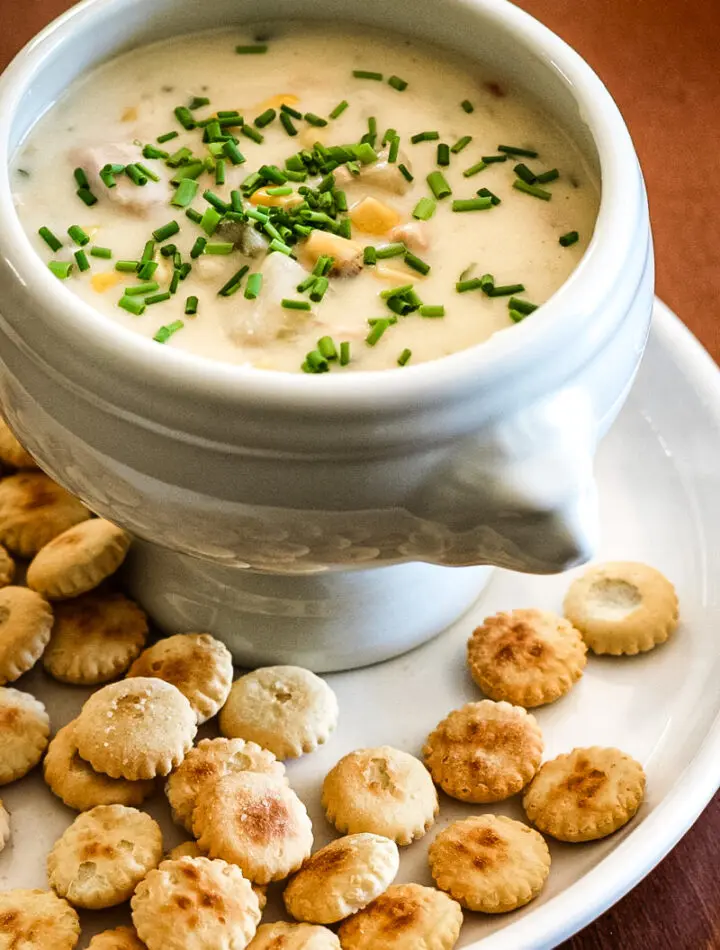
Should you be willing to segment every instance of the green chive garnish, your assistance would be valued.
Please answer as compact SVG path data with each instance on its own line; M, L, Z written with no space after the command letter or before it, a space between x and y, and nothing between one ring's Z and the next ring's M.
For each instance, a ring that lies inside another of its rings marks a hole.
M222 215L214 207L210 206L204 211L199 225L208 236L212 236L221 220L222 220Z
M548 201L552 199L552 194L548 191L534 185L529 184L522 180L518 179L513 182L513 187L517 190L542 200Z
M254 119L255 126L259 128L264 128L270 124L276 118L277 114L276 110L272 108L268 108L262 113Z
M329 371L328 361L318 349L307 354L305 363L303 365L303 370L307 367L307 371L313 373L323 373Z
M188 106L189 110L195 110L202 107L210 104L209 98L203 97L193 96Z
M265 191L268 196L290 196L293 192L293 188L288 185L283 185L285 186L267 187Z
M228 159L230 160L233 165L238 165L244 163L246 160L236 144L232 141L228 141L223 144L223 150Z
M482 275L480 279L481 287L484 292L487 293L493 288L495 284L495 280L493 274L487 273Z
M295 127L289 114L285 112L280 112L280 121L287 134L290 136L295 136L299 133L296 127Z
M390 144L388 154L388 162L393 164L397 162L398 154L399 154L400 138L399 136L395 136L390 140Z
M162 226L152 232L155 240L159 242L163 242L180 231L180 226L176 220L173 220Z
M450 149L448 145L444 143L439 143L437 149L437 164L442 167L450 166Z
M277 239L273 239L269 245L269 251L274 251L282 253L288 256L292 256L292 248L283 242Z
M496 155L482 156L482 161L486 164L490 164L506 162L508 159L508 155L503 154L501 155Z
M316 278L314 283L310 292L310 299L314 302L321 302L329 286L329 282L327 278L323 276Z
M171 140L178 137L179 133L176 131L171 131L157 137L156 141L161 144Z
M82 272L86 271L90 269L90 264L84 250L80 249L74 253L74 256L79 270Z
M388 300L394 297L404 296L413 290L413 284L408 284L389 289L384 290L380 292L381 299Z
M538 157L538 153L533 150L512 146L500 145L497 148L498 151L508 155L521 157L536 158Z
M216 162L215 175L215 181L217 185L224 185L226 178L226 163L224 159L218 158Z
M568 247L578 242L579 238L579 233L576 231L570 231L560 237L559 240L560 245L564 247Z
M380 318L372 326L372 328L365 341L369 346L375 346L380 339L391 324L391 320L386 318Z
M135 163L134 167L138 169L140 173L146 177L146 178L156 182L160 182L160 177L152 170L142 163Z
M363 164L367 164L375 162L378 160L378 154L369 143L365 142L366 143L361 143L357 146L355 148L357 159Z
M137 296L149 294L159 289L159 284L155 281L151 281L149 282L141 283L127 287L125 289L124 293L128 296Z
M412 212L412 216L419 220L427 221L434 215L437 205L435 200L429 197L422 197Z
M408 85L407 81L393 74L388 80L388 84L392 87L398 91L404 91Z
M182 147L174 153L170 155L166 162L167 165L174 168L186 163L191 159L192 153L190 149L186 147Z
M372 80L379 81L383 80L383 73L361 70L353 70L352 74L355 78Z
M207 244L207 239L201 236L198 236L194 243L190 253L191 258L194 259L198 258L204 251Z
M235 247L232 242L217 242L215 243L207 243L204 250L205 254L220 256L228 255L232 253Z
M513 169L517 177L529 184L535 184L537 180L537 176L529 169L527 165L523 163L518 163Z
M483 285L483 278L471 278L458 281L456 284L456 292L461 293L481 289Z
M151 305L165 301L171 299L172 294L168 291L163 292L145 297L144 301L146 305Z
M74 170L74 177L77 184L79 188L84 188L89 189L89 182L86 174L84 170L80 166Z
M416 144L426 141L434 141L439 139L439 132L435 131L424 131L411 136L411 143Z
M98 258L109 259L112 257L112 253L111 249L105 247L99 246L93 246L90 250L90 255Z
M335 360L339 356L334 342L330 336L323 336L318 342L318 349L325 359L330 360Z
M87 188L79 188L76 193L79 198L88 206L94 205L98 200L91 191Z
M377 258L376 250L374 246L365 246L363 254L363 261L365 265L372 266L376 264Z
M242 55L263 54L268 51L268 44L254 44L252 45L242 45L236 46L236 53Z
M248 299L253 300L257 298L262 288L263 276L261 273L252 273L248 278L244 294L245 298Z
M289 115L293 118L298 119L302 119L302 113L288 105L284 103L280 106L280 111Z
M412 174L407 168L405 164L401 163L398 167L398 169L406 180L411 183L414 179L414 177Z
M250 125L243 125L240 130L242 134L256 143L261 145L264 140L264 136Z
M501 199L487 188L482 188L478 190L477 195L480 197L490 198L493 205L495 206L501 204Z
M160 327L154 336L153 340L160 343L164 343L175 333L184 327L184 323L180 320L176 320L170 324Z
M560 177L559 172L557 168L554 168L547 171L537 175L537 183L547 183L557 179Z
M350 342L346 341L342 341L340 345L340 365L345 366L350 362Z
M186 301L185 306L185 314L190 316L194 316L197 312L198 306L198 300L197 296L189 296Z
M197 181L185 178L180 183L170 203L174 206L179 207L185 207L191 203L195 197L199 186Z
M133 315L140 316L145 312L146 306L143 300L139 298L131 296L123 295L118 302L118 306L133 314Z
M311 125L317 127L323 127L328 125L328 121L325 119L313 113L309 112L304 115L304 120Z
M452 204L452 210L455 212L466 212L482 210L486 210L492 207L492 199L489 197L478 197L470 199L462 199L454 200Z
M532 303L513 296L508 302L509 309L513 309L524 315L528 315L535 311L538 307Z
M67 279L70 277L73 267L73 262L54 261L50 261L47 266L54 275L59 279Z
M376 259L386 259L405 254L406 250L405 244L401 242L397 242L384 245L375 249Z
M427 177L427 181L436 199L440 200L447 197L452 194L452 189L440 171L432 171Z
M286 309L302 311L307 311L311 310L311 305L308 301L283 298L281 301L281 306Z
M504 285L498 286L494 285L483 289L487 296L491 297L512 296L518 293L522 293L525 289L524 285L520 284L513 284L511 285Z
M472 140L472 136L467 135L462 137L451 147L451 151L453 154L457 154L463 150Z
M138 271L138 278L143 281L150 280L152 279L158 266L157 262L149 260L141 261L141 265Z
M249 269L249 265L243 265L239 270L232 275L226 283L222 286L218 292L218 295L224 297L233 295L238 289L242 280Z
M470 101L466 99L461 102L461 106L464 111L469 114L474 112L474 106Z
M520 323L525 319L527 315L515 309L510 308L508 312L510 319L515 323Z
M48 245L53 252L57 252L62 246L62 243L53 233L49 228L43 226L38 231L38 233Z
M206 189L203 193L203 198L210 204L223 214L230 210L230 206L222 199L209 189Z
M83 247L89 243L90 239L89 235L78 225L72 225L68 230L68 234L75 243Z
M128 273L136 273L139 269L140 265L138 261L130 260L118 260L115 265L115 270L119 272Z
M342 100L329 114L330 118L336 119L348 108L349 104L347 100Z
M398 358L397 362L399 366L405 366L412 356L412 352L409 348L405 348L401 354Z
M154 257L155 251L155 242L152 240L148 240L145 245L141 258L141 261L144 262L152 261Z
M307 276L301 283L297 285L296 289L298 293L303 293L315 284L316 276L314 272ZM322 259L321 257L318 261L318 265ZM317 276L321 276L319 273ZM317 270L317 264L316 267Z
M463 176L467 178L472 176L482 171L487 167L487 163L483 160L482 160L477 163L464 171L463 172Z
M192 130L196 128L196 121L187 107L183 106L179 106L174 109L175 117L186 130Z
M418 312L422 317L431 318L439 318L445 316L445 309L443 305L420 305Z
M431 270L430 265L423 261L411 252L406 250L404 257L405 264L425 276Z
M202 214L192 208L188 208L185 212L186 216L192 221L198 225L202 220Z

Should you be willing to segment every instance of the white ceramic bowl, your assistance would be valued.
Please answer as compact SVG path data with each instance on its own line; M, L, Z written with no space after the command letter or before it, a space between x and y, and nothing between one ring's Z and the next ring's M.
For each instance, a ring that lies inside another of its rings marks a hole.
M573 276L533 318L455 356L393 372L317 376L283 374L216 363L154 344L98 316L52 276L31 249L14 210L7 171L10 157L27 130L77 76L118 51L178 33L258 20L253 0L86 0L50 26L18 56L0 81L0 403L12 426L45 469L94 508L153 544L138 545L130 583L166 629L208 627L227 638L240 662L299 661L320 669L357 665L400 652L436 633L471 602L492 564L533 572L555 572L589 557L595 541L596 515L592 460L597 441L614 418L630 387L646 340L652 306L653 266L646 197L636 157L625 125L607 90L586 64L554 34L504 0L415 0L411 17L404 0L265 0L262 20L346 18L434 40L528 91L574 136L602 177L602 201L593 241Z

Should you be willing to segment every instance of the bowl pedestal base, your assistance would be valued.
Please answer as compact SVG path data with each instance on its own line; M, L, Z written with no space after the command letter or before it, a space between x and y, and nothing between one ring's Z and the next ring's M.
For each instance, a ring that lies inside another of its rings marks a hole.
M163 633L210 632L228 645L237 664L246 667L279 664L299 665L321 673L366 666L402 654L435 637L462 615L477 599L493 571L490 567L450 568L418 563L307 575L258 574L178 554L141 541L135 541L124 569L129 593L139 601Z

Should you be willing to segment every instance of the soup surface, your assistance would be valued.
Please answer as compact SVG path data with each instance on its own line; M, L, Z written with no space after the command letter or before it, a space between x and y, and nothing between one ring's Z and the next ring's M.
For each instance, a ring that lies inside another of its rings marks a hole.
M17 154L12 173L18 212L35 247L62 283L106 318L159 342L218 360L286 371L329 372L394 368L440 357L478 343L523 319L553 294L575 268L591 237L599 201L599 187L572 142L520 91L503 85L458 56L402 38L356 28L284 24L264 30L205 33L145 47L112 60L81 80L39 121Z

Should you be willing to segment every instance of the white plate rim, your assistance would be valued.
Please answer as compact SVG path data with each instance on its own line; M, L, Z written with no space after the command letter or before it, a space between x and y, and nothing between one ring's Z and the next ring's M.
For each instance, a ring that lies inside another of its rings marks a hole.
M720 787L720 717L719 713L694 757L678 776L673 786L648 817L596 866L559 894L535 910L498 931L467 946L465 950L551 950L591 923L634 888L672 849L692 826ZM668 307L656 297L653 318L653 331L673 353L674 359L689 369L696 385L705 398L705 410L720 424L720 370L703 346Z

